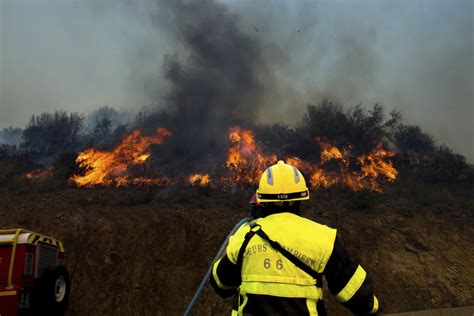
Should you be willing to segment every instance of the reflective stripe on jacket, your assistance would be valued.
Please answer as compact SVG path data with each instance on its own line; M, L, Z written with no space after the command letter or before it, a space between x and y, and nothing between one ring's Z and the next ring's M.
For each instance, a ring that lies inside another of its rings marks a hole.
M267 241L256 235L252 237L245 250L241 270L237 264L237 258L246 234L250 229L249 224L244 224L230 239L225 256L216 262L213 268L211 282L217 293L226 298L238 292L234 299L233 315L286 314L295 314L318 315L318 311L323 310L322 303L322 289L315 286L316 280L307 274L270 246ZM330 291L342 303L354 312L365 313L377 311L378 303L372 292L372 286L364 270L350 259L341 243L336 238L336 230L291 213L270 214L255 221L271 239L278 242L288 251L317 272L325 274Z
M254 236L249 243L244 254L241 273L242 281L240 292L254 294L300 298L310 298L316 300L322 298L322 290L314 286L315 280L288 260L259 236ZM256 220L268 236L277 241L287 250L315 271L322 273L331 254L336 234L335 230L291 213L277 213ZM226 253L230 261L236 265L239 251L244 239L245 235L250 229L248 224L242 227L230 238Z

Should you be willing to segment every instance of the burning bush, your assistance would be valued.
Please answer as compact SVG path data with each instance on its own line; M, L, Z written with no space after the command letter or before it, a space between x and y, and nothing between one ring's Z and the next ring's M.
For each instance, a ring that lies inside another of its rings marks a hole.
M136 130L124 138L121 144L112 151L102 151L90 148L79 154L76 160L80 167L85 169L83 175L75 175L70 178L76 185L81 186L108 185L122 186L132 184L161 184L169 181L164 177L150 177L143 175L139 175L133 171L143 167L150 156L150 145L163 143L164 139L172 134L169 131L163 128L158 129L155 136L143 136L140 130Z
M317 137L324 139L339 147L347 148L350 147L358 154L366 154L379 144L387 144L390 138L391 130L399 121L401 116L396 112L390 113L390 119L386 120L383 105L375 104L370 111L365 111L361 106L345 107L327 100L323 100L319 105L308 105L307 110L298 128L303 140L314 139Z
M356 191L365 190L381 192L384 183L395 181L399 175L394 163L406 174L432 182L466 180L469 167L463 156L455 154L447 147L435 147L433 139L415 126L400 124L401 117L394 112L387 121L383 114L383 107L376 105L368 112L359 107L345 108L325 100L317 106L310 105L300 124L294 128L283 124L261 125L246 122L252 129L234 126L218 137L214 135L206 140L204 148L200 134L208 130L197 131L198 124L190 130L175 125L174 116L164 111L138 116L134 125L140 127L130 132L124 124L118 132L111 132L109 121L98 121L95 129L96 135L107 139L107 146L100 142L91 141L96 144L80 152L91 140L86 134L78 135L82 122L81 116L58 112L33 118L25 130L23 148L30 149L20 151L10 145L2 152L31 158L31 165L22 171L24 177L33 182L49 178L63 181L67 178L78 187L149 185L183 185L223 189L255 187L263 170L280 159L299 168L306 176L307 182L315 189L341 185ZM56 133L66 132L65 140L49 131L50 126ZM393 147L399 152L391 151L389 147ZM156 128L157 123L165 126ZM152 136L149 132L154 125Z
M380 192L382 191L381 184L385 181L394 181L397 177L398 173L389 159L394 156L393 152L383 149L381 144L377 145L370 153L361 155L356 157L352 155L351 147L341 150L334 146L318 138L315 140L319 145L321 149L320 164L313 164L303 161L296 157L288 157L287 162L301 169L305 174L309 175L309 182L315 188L323 187L326 188L339 184L346 186L356 191L365 189Z
M210 176L207 174L195 174L189 177L189 183L194 186L205 186L209 185L210 180Z
M187 177L184 173L176 177L169 177L159 172L151 167L147 169L146 166L151 158L150 146L154 144L162 144L171 133L167 129L159 128L155 136L143 136L140 130L136 130L124 138L120 145L111 151L102 151L91 148L79 154L76 161L84 169L83 174L77 174L70 178L78 186L110 185L114 186L135 185L158 185L176 183L187 183L194 186L211 186L223 188L230 188L237 185L241 187L253 187L258 184L259 178L266 168L278 160L277 154L265 154L256 140L252 131L238 127L232 127L228 132L230 147L227 152L227 158L225 162L225 169L221 171L221 175L196 172ZM307 162L295 156L280 158L299 168L308 175L308 184L315 188L328 187L339 184L349 187L354 190L366 189L380 192L383 181L394 181L397 176L397 171L389 159L394 155L392 151L385 150L380 143L368 153L357 156L353 155L351 146L342 150L317 137L309 146L315 146L319 148L320 155L318 163ZM147 171L141 174L135 171L140 169ZM188 179L183 181L179 179Z
M256 144L254 135L251 131L239 128L238 126L230 129L228 134L232 145L228 151L228 155L226 163L227 168L232 173L231 181L236 184L245 185L253 185L257 183L263 171L273 163L277 161L276 155L271 155L267 156L262 153L260 148Z

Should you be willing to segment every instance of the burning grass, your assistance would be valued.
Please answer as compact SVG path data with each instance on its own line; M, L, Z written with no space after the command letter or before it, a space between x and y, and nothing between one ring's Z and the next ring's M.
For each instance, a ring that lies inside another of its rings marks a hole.
M382 192L381 184L386 181L391 182L396 180L398 173L390 159L395 154L383 148L382 144L378 144L370 153L361 155L357 157L353 157L350 147L341 151L336 147L326 142L319 138L314 139L319 145L321 149L320 164L313 164L303 161L296 157L291 157L287 159L287 163L292 164L307 174L309 174L309 180L312 187L317 188L322 187L327 188L337 184L341 184L355 191L366 190ZM331 165L330 167L326 168L327 165Z
M165 138L171 135L171 132L163 128L158 128L155 136L142 136L141 130L137 129L123 139L120 145L116 147L113 151L102 151L94 148L90 148L78 155L76 161L80 167L85 169L84 175L73 175L70 180L79 186L111 185L115 186L138 185L155 185L168 183L169 179L165 177L157 177L133 176L130 171L133 167L143 166L151 155L150 150L150 146L154 144L162 144Z
M195 174L189 177L189 183L194 186L205 186L209 185L210 181L211 180L209 175L207 174Z
M355 191L365 190L382 192L382 183L391 182L397 178L398 173L390 159L395 153L385 149L380 143L367 154L357 156L353 155L351 147L341 149L320 138L314 138L314 145L320 148L319 162L311 162L303 160L296 156L280 157L274 153L266 154L257 141L252 131L238 127L234 127L228 130L228 137L230 144L224 166L217 174L211 174L199 171L191 175L183 175L171 178L164 175L154 168L149 168L151 156L150 146L163 144L171 134L169 130L162 128L157 129L156 135L150 136L143 136L139 128L124 138L121 143L112 151L102 151L91 147L78 155L76 161L79 167L83 169L83 173L71 176L70 180L79 187L103 186L138 186L183 184L205 187L226 188L238 186L243 187L257 186L261 173L269 166L282 159L298 168L306 174L309 185L314 188L327 188L337 185L345 186Z
M251 131L239 128L239 127L230 128L228 135L232 145L228 152L226 166L231 175L230 180L242 185L249 184L257 184L262 173L269 166L277 161L277 155L264 155L261 150L256 144L254 135Z

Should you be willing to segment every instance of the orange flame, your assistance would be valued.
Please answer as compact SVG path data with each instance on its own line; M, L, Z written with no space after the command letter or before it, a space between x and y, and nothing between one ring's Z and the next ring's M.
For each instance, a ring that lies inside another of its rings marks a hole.
M322 165L332 159L339 159L345 162L346 162L345 158L338 148L322 141L321 138L316 138L316 140L319 144L321 148L322 149L320 158L321 162Z
M377 145L369 154L360 156L355 159L357 161L359 169L349 169L351 148L349 147L341 152L338 148L318 138L316 140L319 144L321 148L320 164L312 164L301 160L295 157L290 157L286 161L309 175L309 181L311 186L315 188L323 187L327 188L339 183L356 191L364 189L380 192L382 192L381 181L385 180L390 182L395 180L398 174L391 161L386 159L394 156L393 152L383 149L382 144ZM338 168L329 170L324 168L329 161L336 161Z
M337 184L341 184L355 190L365 189L382 192L381 185L382 180L394 181L398 173L391 161L386 159L395 156L393 152L384 149L380 143L369 154L360 156L355 159L351 157L351 147L341 150L320 138L315 139L321 148L320 163L318 164L305 161L297 157L288 157L285 161L303 171L308 177L308 184L315 188L327 188ZM262 173L266 168L276 162L277 155L264 155L256 144L254 136L251 131L235 127L229 130L229 138L233 144L229 150L226 165L234 177L230 180L237 183L253 185L257 184Z
M207 174L195 174L191 176L190 176L188 180L191 185L196 186L206 186L209 184L210 180L210 176Z
M377 145L373 150L366 154L355 157L350 146L342 150L320 138L315 139L321 150L319 163L312 163L296 157L287 157L286 162L300 169L307 177L308 185L314 188L326 188L339 184L355 190L365 189L382 192L381 184L386 181L394 181L397 177L398 173L390 160L394 153L383 148L382 144ZM143 136L138 128L123 139L120 145L111 151L103 151L91 148L79 154L76 161L85 171L83 175L75 175L70 178L77 186L112 185L119 186L136 185L158 185L174 183L180 183L183 178L173 179L160 175L154 177L139 175L132 171L141 170L146 171L151 153L149 147L153 144L162 144L165 138L172 134L167 129L159 128L155 136ZM206 186L218 184L225 187L237 184L243 186L257 184L263 171L277 161L277 156L273 154L269 155L264 154L255 140L255 136L250 130L234 127L229 130L228 136L232 146L228 149L226 164L229 176L211 181L210 174L197 173L183 179L193 186ZM26 177L33 178L34 174L32 173Z
M277 160L276 155L265 156L258 147L255 142L254 134L251 131L235 127L229 130L229 138L232 143L232 147L228 151L228 155L226 163L228 170L230 170L234 182L240 184L253 184L257 183L263 171L269 166Z
M76 160L79 166L86 169L84 175L75 175L70 178L76 185L81 186L108 185L123 186L131 184L133 185L142 184L148 185L153 184L162 184L167 183L169 179L162 177L157 178L137 177L133 177L129 175L128 171L130 167L144 165L151 154L148 148L153 144L163 144L164 138L170 136L171 132L163 128L158 128L155 136L143 136L140 129L135 130L129 135L124 138L119 146L112 151L103 151L92 148L90 148L79 154Z

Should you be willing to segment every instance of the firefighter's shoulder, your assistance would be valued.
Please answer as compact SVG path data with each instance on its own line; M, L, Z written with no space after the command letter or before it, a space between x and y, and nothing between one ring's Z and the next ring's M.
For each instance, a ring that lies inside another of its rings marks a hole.
M237 261L237 259L238 253L247 233L249 230L249 222L242 224L242 226L231 236L230 236L228 244L226 251L227 256L234 265Z
M290 235L295 236L299 236L307 238L315 238L321 241L321 237L326 237L330 239L335 239L336 230L328 226L298 215L291 213L278 213L262 218L259 222L263 227Z
M306 248L310 249L316 262L317 272L322 272L333 251L337 230L330 227L292 213L282 213L278 214L274 214L262 219L261 224L267 234L282 243L294 248Z

